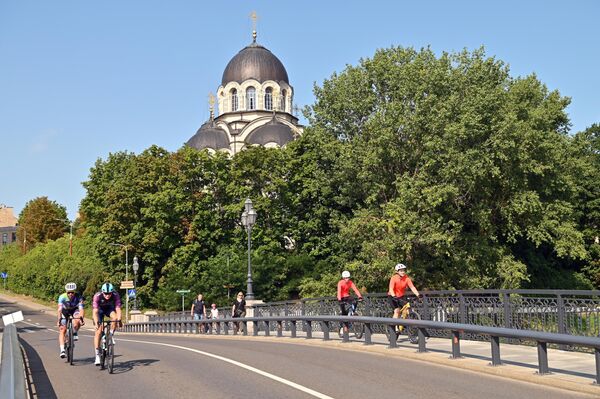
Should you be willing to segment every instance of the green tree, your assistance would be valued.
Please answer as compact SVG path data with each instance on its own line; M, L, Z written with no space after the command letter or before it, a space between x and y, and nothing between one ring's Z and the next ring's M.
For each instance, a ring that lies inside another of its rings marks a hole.
M64 234L64 221L67 216L65 207L45 197L38 197L26 203L19 216L19 227L17 231L17 240L23 251L27 251L39 243L44 243L50 240L54 240L60 237Z

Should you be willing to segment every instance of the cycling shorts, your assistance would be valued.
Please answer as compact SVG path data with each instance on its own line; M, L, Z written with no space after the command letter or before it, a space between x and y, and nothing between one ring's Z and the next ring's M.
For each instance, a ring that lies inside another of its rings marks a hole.
M61 322L60 321L61 326L66 326L67 322L67 317L72 314L73 318L78 318L80 315L79 308L75 308L70 310L64 309L62 309L62 313Z
M408 304L408 300L403 297L396 297L389 295L388 296L388 302L393 309L402 308L407 302Z
M339 304L341 312L341 315L348 315L350 308L356 304L356 300L352 297L350 296L346 296L348 297L343 297Z
M116 311L114 307L108 307L106 308L98 308L98 322L101 324L103 321L105 316L106 317L109 319L110 319L110 314Z

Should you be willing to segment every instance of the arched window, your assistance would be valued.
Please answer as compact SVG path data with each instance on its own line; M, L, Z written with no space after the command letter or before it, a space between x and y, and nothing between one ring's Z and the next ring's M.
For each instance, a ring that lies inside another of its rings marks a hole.
M238 98L237 91L236 89L232 89L231 92L231 111L237 111L238 109Z
M282 90L282 94L280 98L280 108L282 111L286 111L286 96L287 92L286 90Z
M256 91L254 87L250 86L246 91L246 109L248 110L252 110L256 109Z
M273 89L270 87L265 90L265 102L264 106L266 110L272 110L273 108Z

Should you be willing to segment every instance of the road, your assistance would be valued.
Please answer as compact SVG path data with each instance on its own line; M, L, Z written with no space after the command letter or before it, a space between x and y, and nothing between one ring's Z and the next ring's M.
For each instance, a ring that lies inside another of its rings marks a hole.
M52 313L35 310L8 301L0 301L1 314L19 310L24 311L25 322L19 322L19 336L27 355L36 398L89 398L101 394L105 397L123 397L127 396L151 398L186 397L219 398L248 397L273 398L343 398L388 397L395 392L403 398L539 398L547 399L571 397L576 398L593 397L527 383L391 356L296 344L285 340L274 342L243 337L142 335L118 333L114 374L99 370L93 363L92 333L87 324L80 333L80 340L75 349L75 364L70 366L58 356L57 330L55 326L55 317Z

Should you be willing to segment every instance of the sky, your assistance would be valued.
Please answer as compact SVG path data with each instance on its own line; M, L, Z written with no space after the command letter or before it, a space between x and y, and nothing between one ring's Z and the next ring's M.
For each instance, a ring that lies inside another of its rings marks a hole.
M208 94L216 92L227 62L252 41L251 11L258 13L258 42L273 52L285 65L294 93L294 103L301 107L314 103L313 86L365 58L371 58L377 49L397 46L420 48L429 46L437 54L485 47L486 53L508 64L513 77L535 74L547 87L573 99L568 110L574 134L600 121L600 34L596 26L600 11L600 1L512 1L388 1L238 0L216 1L186 0L110 0L96 1L64 0L0 0L0 203L14 208L17 217L28 201L44 196L67 208L68 217L73 220L86 193L82 185L96 161L118 151L139 153L154 145L176 152L209 117Z

